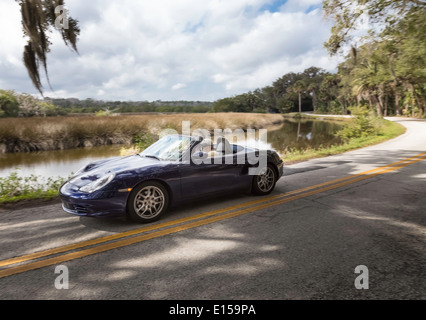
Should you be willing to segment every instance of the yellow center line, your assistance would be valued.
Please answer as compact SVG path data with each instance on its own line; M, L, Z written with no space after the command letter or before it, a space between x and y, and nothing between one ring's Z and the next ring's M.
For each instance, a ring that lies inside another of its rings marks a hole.
M353 175L296 190L268 197L264 197L260 199L247 202L237 205L211 211L189 217L174 220L167 222L157 224L107 236L63 246L29 254L0 261L0 267L6 266L40 258L47 256L77 249L123 238L159 229L208 217L214 215L223 213L266 202L280 198L319 188L325 186L339 182L348 180L385 169L408 161L426 155L426 151L415 156L381 167L373 169Z
M200 226L214 222L227 219L247 213L292 201L319 193L334 189L402 168L425 159L426 151L416 156L408 158L386 166L366 171L362 173L290 192L274 196L261 200L253 201L223 209L211 211L191 217L179 219L164 223L147 227L141 228L118 234L91 240L48 250L41 252L2 261L0 261L0 267L14 263L22 262L56 253L59 253L87 246L121 238L140 233L154 230L168 226L175 226L167 229L137 236L119 241L113 242L47 259L19 266L6 269L0 271L0 278L19 273L75 259L140 242ZM313 189L318 189L293 196L288 196ZM236 210L236 211L217 216L211 216L226 212ZM245 209L237 210L255 204L260 204L253 207L249 207ZM269 202L268 201L283 197L287 198ZM183 222L190 222L183 225L176 226L178 224ZM206 218L199 221L191 222L190 221L203 218ZM318 188L326 185L330 186L319 189Z

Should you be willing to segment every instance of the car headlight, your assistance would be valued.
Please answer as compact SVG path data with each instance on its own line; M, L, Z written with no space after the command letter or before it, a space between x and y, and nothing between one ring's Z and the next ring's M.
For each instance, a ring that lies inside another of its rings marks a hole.
M112 181L115 176L115 174L113 173L106 176L92 182L84 186L79 189L82 192L87 193L91 193L98 190L103 187L105 186Z

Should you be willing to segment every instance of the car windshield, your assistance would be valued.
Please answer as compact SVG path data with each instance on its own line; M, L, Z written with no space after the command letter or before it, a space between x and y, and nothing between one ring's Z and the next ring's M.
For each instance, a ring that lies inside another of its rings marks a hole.
M155 158L159 160L175 161L180 159L183 154L189 149L194 140L190 137L175 135L170 135L162 138L147 148L142 152L139 155L143 157L148 157Z

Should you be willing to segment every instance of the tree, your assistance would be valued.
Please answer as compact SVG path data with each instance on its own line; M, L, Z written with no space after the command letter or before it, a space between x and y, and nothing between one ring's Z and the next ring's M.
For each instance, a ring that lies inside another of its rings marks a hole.
M287 89L291 92L298 94L298 109L300 114L302 110L302 103L301 96L304 91L305 91L306 87L306 82L302 80L298 80L294 85Z
M332 20L334 23L331 30L331 34L329 40L325 43L325 47L327 48L331 55L338 53L342 47L352 41L356 41L353 36L356 31L358 31L363 24L368 23L374 26L382 25L385 29L401 20L402 22L413 7L426 8L426 1L422 0L323 0L323 9L325 17ZM380 32L373 28L368 29L370 33ZM352 43L353 48L358 45Z
M416 108L421 116L425 113L426 82L426 43L424 40L426 36L426 23L425 19L426 13L426 8L413 7L407 15L405 19L393 25L384 32L383 36L387 39L385 48L393 58L390 64L391 71L397 95L405 96L405 100L411 96L411 114L414 115ZM405 107L407 113L408 104Z
M358 102L365 97L368 101L371 107L375 106L377 115L383 117L384 107L385 86L388 86L392 79L389 69L387 56L379 42L371 41L361 47L358 53L357 61L351 73L353 79L352 83L354 92L358 98Z
M58 27L62 38L67 46L77 53L77 38L80 32L78 25L78 21L65 16L64 4L64 0L16 0L21 7L21 16L24 36L29 40L24 48L23 61L33 84L40 93L43 94L43 87L41 83L39 68L41 65L44 70L47 78L49 80L47 68L47 54L50 50L51 43L48 34L53 28Z
M19 116L24 117L42 116L43 114L40 108L39 102L36 98L31 95L26 93L22 93L17 96L18 101L19 105Z
M313 112L316 113L317 107L317 94L319 90L320 86L321 83L325 74L325 70L322 69L317 67L311 67L305 70L304 69L303 75L305 79L305 85L306 91L310 93L312 96L312 98Z
M299 90L295 90L295 85L298 81L302 81L303 81L304 75L300 73L291 72L284 75L275 81L274 81L272 85L274 94L275 102L277 109L281 110L281 112L288 112L293 109L297 109L301 110L302 102L302 89L299 96ZM299 84L299 85L303 85L303 89L305 85L301 82Z
M426 36L426 1L420 0L357 0L353 1L345 0L323 0L325 15L334 21L329 40L325 45L331 55L338 53L344 44L351 44L352 47L344 62L340 65L338 74L341 78L341 87L339 97L356 96L358 103L366 99L370 106L375 108L378 115L385 115L393 111L397 114L423 115L425 111L426 89ZM361 19L368 19L371 24L368 36L364 36L361 41L352 36L358 31Z
M0 90L0 117L14 117L18 116L19 110L19 104L17 99L13 91L10 91Z
M326 109L328 112L332 111L332 101L338 101L338 105L340 105L343 114L347 114L347 109L349 104L346 100L345 94L343 90L342 91L343 86L341 84L341 76L338 74L329 74L327 73L322 80L319 86L319 100L326 104Z

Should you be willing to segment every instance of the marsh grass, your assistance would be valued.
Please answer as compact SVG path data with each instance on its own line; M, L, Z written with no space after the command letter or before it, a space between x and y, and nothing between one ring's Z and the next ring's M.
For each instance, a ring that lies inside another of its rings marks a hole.
M14 118L0 119L0 144L9 145L18 145L24 143L30 143L34 145L46 141L80 141L102 139L115 139L119 138L131 140L146 133L157 134L165 128L172 128L181 133L182 121L190 121L192 130L198 128L204 128L210 130L217 128L225 129L246 128L261 128L282 121L282 116L278 114L253 114L231 113L207 113L205 114L130 115L114 116L84 116L37 118Z

